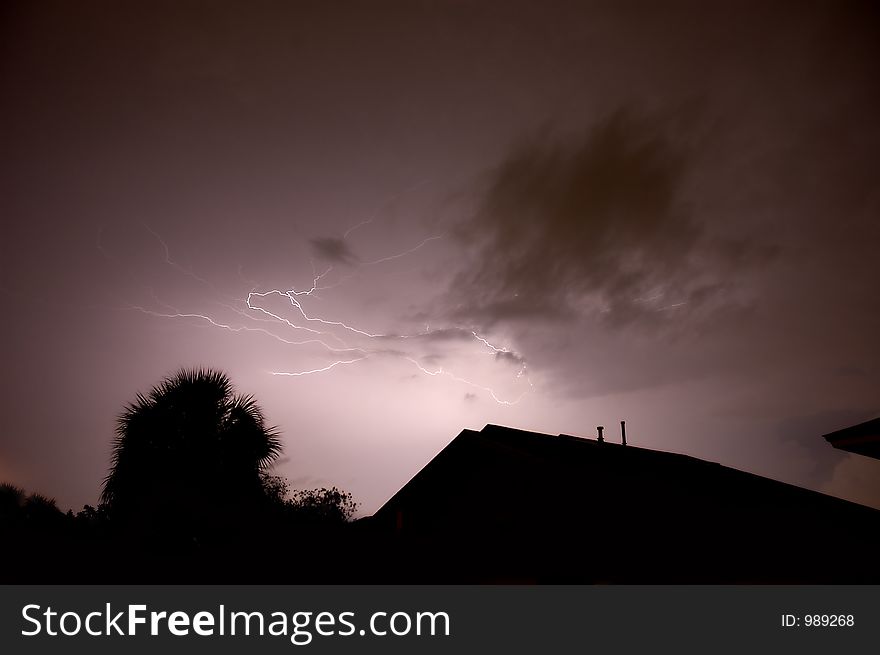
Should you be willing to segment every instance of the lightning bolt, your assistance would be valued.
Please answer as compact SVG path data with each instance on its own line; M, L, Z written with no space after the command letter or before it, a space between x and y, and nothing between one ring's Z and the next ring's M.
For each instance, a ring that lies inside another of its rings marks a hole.
M242 318L262 325L258 326L233 324L206 313L181 311L163 302L149 289L153 300L166 311L158 311L139 305L128 305L128 308L156 318L199 321L210 327L234 333L252 333L262 335L283 344L293 346L318 345L337 357L325 365L308 369L287 371L277 370L268 371L272 376L301 377L324 373L338 367L357 364L377 355L388 355L401 357L423 374L431 377L446 376L458 383L483 391L498 404L507 406L517 404L533 387L527 373L525 361L518 353L504 346L496 346L475 330L462 330L458 327L444 328L456 332L469 333L472 338L486 348L489 355L511 355L521 363L515 379L525 378L528 388L513 399L504 398L491 387L476 382L444 368L430 370L413 357L385 348L352 346L340 335L340 331L350 339L373 341L403 340L429 336L444 329L432 331L427 323L423 332L412 334L401 334L373 332L340 320L318 316L308 311L302 303L316 296L318 291L331 289L342 283L322 286L322 282L333 270L332 266L319 273L315 272L314 265L311 287L299 290L295 288L258 291L254 287L240 300L242 308L223 302L217 303ZM172 259L169 246L161 236L145 224L144 226L163 246L166 263L181 273L207 286L220 295L209 281L180 265ZM361 265L370 266L402 258L416 252L432 241L442 239L443 235L429 236L408 249ZM273 297L280 299L295 310L296 315L293 320L267 307L263 301ZM275 326L310 335L303 339L287 338L266 326ZM373 222L372 217L347 229L344 239L359 228ZM244 278L239 265L239 278Z
M533 386L529 380L529 390L524 391L517 397L513 400L506 400L499 397L492 388L475 383L467 379L463 378L443 369L442 367L434 371L431 371L422 366L419 362L412 358L406 356L406 359L415 366L423 373L429 376L435 377L445 375L458 382L484 391L490 395L496 403L509 406L519 403L526 394L530 391Z
M375 219L381 209L400 197L417 189L428 183L429 179L425 178L415 183L399 192L391 194L390 196L386 197L384 201L378 205L371 216L367 219L363 220L351 227L347 229L343 235L343 240L347 239L352 233L361 228L374 222Z
M165 240L146 223L142 223L145 229L158 240L164 250L165 258L165 262L183 274L186 275L216 291L213 284L172 260L169 247Z
M401 258L414 253L430 242L436 240L443 239L445 235L435 235L422 240L420 243L406 251L372 261L364 263L361 266L371 266Z
M347 239L349 235L358 229L362 227L372 223L374 219L371 216L371 218L364 220L349 228L346 231L343 235L343 240Z
M506 353L512 353L512 351L505 347L497 347L495 346L479 335L475 331L471 331L471 333L477 341L482 343L493 352L489 354Z
M324 367L310 370L290 372L276 371L270 371L270 375L281 376L298 377L328 371L337 366L352 364L365 360L366 356L362 357L348 360L337 360Z
M275 340L288 345L300 345L317 344L322 346L330 352L338 353L342 352L363 351L358 348L334 348L319 339L310 339L294 341L286 339L264 328L256 328L245 326L234 326L220 322L207 315L196 313L185 313L181 312L169 313L158 312L136 305L129 305L128 308L149 315L162 318L177 319L196 319L206 322L212 326L235 333L246 332L253 332L263 334Z

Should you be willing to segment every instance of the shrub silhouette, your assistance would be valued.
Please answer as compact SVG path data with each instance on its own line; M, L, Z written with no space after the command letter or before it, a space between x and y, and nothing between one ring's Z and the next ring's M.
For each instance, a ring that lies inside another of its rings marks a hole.
M30 529L42 529L56 526L63 517L62 513L57 507L55 500L38 493L27 494L24 490L10 483L1 483L0 488L0 526L9 529L16 527L26 527Z
M296 490L291 492L289 483L283 477L272 475L263 475L263 483L267 498L283 516L299 525L337 526L351 522L358 505L351 493L341 490L336 487L315 489Z
M145 396L140 393L119 417L113 446L111 470L104 482L102 500L114 521L131 526L137 524L151 532L170 531L198 540L207 527L225 522L233 524L266 499L262 480L267 469L282 451L276 428L266 426L262 412L251 396L237 395L227 375L213 370L183 370L165 379Z

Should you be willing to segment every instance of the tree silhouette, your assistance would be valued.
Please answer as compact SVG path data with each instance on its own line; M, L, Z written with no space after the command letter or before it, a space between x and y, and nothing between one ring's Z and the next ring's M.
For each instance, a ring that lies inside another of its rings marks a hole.
M286 479L275 475L263 475L263 484L267 499L289 519L300 525L311 525L336 526L351 522L358 506L351 493L341 490L336 487L329 488L296 490L292 492Z
M281 453L281 445L276 428L266 426L262 412L251 396L237 395L227 375L213 370L180 370L164 380L145 396L138 393L135 401L127 406L118 419L110 472L104 482L102 499L111 515L125 522L137 521L150 529L161 527L185 530L195 539L200 527L226 520L231 526L243 511L261 502L264 497L262 478L268 467Z

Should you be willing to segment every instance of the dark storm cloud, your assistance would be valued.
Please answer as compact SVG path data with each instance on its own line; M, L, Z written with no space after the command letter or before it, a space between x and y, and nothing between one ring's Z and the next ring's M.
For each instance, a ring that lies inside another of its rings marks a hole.
M476 216L459 226L458 234L464 242L474 245L469 263L456 279L457 314L488 322L503 319L569 318L591 314L614 325L662 320L673 308L691 315L703 313L728 294L729 275L770 252L744 241L714 236L689 213L681 192L689 162L686 147L676 144L667 123L641 118L623 109L601 121L578 140L554 142L547 137L536 139L512 152L493 173Z
M340 238L326 237L318 237L310 240L310 244L315 255L321 259L330 262L351 265L357 264L359 260L349 247L346 241Z

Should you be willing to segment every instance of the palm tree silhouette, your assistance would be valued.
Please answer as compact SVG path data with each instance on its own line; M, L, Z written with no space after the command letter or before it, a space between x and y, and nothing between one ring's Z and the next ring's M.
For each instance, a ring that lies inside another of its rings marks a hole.
M145 396L140 393L119 417L113 447L111 469L104 482L102 497L112 515L122 520L139 522L153 530L158 525L177 530L183 526L193 537L202 526L232 519L229 513L241 515L241 511L264 499L262 476L282 450L276 427L266 427L262 412L251 396L238 395L226 374L208 369L184 370L166 378Z

